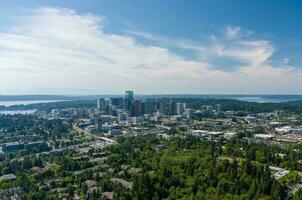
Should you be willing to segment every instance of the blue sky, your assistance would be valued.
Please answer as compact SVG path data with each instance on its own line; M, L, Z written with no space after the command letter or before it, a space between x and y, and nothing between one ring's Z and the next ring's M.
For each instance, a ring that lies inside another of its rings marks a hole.
M174 0L164 1L156 0L142 1L106 0L72 1L48 0L44 1L32 0L22 1L10 0L0 6L0 63L0 68L5 77L0 84L1 93L41 93L54 92L70 93L88 91L87 93L120 93L128 88L143 93L191 93L290 94L302 94L301 83L302 85L302 25L302 1L255 0L245 1L237 0L227 1L209 0L197 1ZM66 39L67 32L73 36Z

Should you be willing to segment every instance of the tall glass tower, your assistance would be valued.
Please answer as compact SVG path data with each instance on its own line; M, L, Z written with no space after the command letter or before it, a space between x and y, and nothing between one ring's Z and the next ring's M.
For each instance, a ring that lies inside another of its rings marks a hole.
M129 112L131 110L131 106L134 101L134 92L132 91L126 91L125 94L125 110L126 108Z

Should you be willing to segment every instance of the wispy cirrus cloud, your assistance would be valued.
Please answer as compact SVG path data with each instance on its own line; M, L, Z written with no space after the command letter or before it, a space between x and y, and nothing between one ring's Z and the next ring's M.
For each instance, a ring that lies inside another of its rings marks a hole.
M127 30L126 33L131 35L134 36L141 37L146 39L151 40L155 42L159 45L169 47L174 47L188 50L199 51L204 51L206 50L202 44L188 39L178 38L172 38L155 35L154 34L138 30Z
M109 90L119 92L130 88L142 93L274 93L283 92L290 88L290 93L301 90L297 85L301 84L302 76L298 69L289 66L287 61L281 66L272 66L269 61L276 50L270 41L251 38L252 32L236 27L227 26L221 35L215 35L215 40L210 40L205 43L193 41L188 39L163 37L137 30L128 31L124 34L107 33L104 29L106 18L102 16L87 14L80 14L73 10L61 8L51 8L45 7L30 11L26 16L20 17L19 22L6 30L0 33L0 68L1 72L0 89L4 89L63 88L74 88L100 91ZM215 66L215 60L219 60L223 63L224 59L230 59L236 61L236 70L230 71ZM193 51L201 57L194 59L173 52L172 48L180 48L189 51ZM137 37L143 37L151 41L151 45L140 42ZM283 80L286 84L280 84ZM266 85L266 89L261 86Z
M211 35L210 40L205 42L205 44L198 42L181 38L171 38L160 36L155 35L151 33L135 30L126 31L131 35L141 37L154 41L163 46L180 48L184 49L191 50L198 52L203 56L203 60L208 61L211 59L217 59L230 58L240 62L246 65L262 64L268 60L274 53L275 49L269 41L265 40L252 40L246 37L252 34L252 31L245 30L240 27L226 26L221 35Z
M229 25L225 27L224 34L227 39L235 39L249 36L253 34L253 31L246 30L238 26L231 26Z
M284 65L280 66L272 66L270 63L272 57L276 50L273 44L269 40L261 39L255 39L249 36L254 35L253 31L246 30L240 27L232 26L226 26L221 33L215 35L211 35L208 40L203 43L190 40L186 40L181 38L167 38L149 33L140 31L129 31L127 32L133 35L156 41L160 44L167 46L181 48L195 51L200 54L200 60L208 63L212 69L216 68L212 61L219 60L222 62L226 59L235 61L233 65L237 68L239 73L244 68L250 68L261 67L266 65L272 68L270 70L283 71L300 71L288 65L288 58L280 58ZM219 69L227 72L229 68Z

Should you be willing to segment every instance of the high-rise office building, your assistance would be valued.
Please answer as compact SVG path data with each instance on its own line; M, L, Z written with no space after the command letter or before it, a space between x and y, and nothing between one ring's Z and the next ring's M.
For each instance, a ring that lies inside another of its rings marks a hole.
M221 113L221 110L222 112L221 104L216 104L215 107L216 113L219 113L217 114Z
M97 99L97 109L100 111L104 111L106 106L105 99L103 98L99 98L101 99Z
M196 111L197 110L191 109L185 109L185 112L184 112L187 118L190 119L193 117Z
M126 91L125 94L125 103L124 101L125 105L125 109L129 111L131 110L131 106L134 100L134 95L133 91Z
M169 113L168 106L167 102L164 100L160 100L157 104L157 109L159 110L159 114L162 115L167 115Z
M112 105L117 106L115 107L119 109L123 108L124 104L124 99L121 97L113 97L115 98L110 98L111 102Z
M142 113L142 105L141 101L137 100L135 100L131 106L131 116L133 117L137 117L141 115Z
M172 115L176 115L177 113L177 103L174 101L170 101L169 106L169 114Z
M186 104L182 103L177 103L176 106L176 114L178 115L182 115L183 114L186 107Z
M142 104L142 110L143 114L153 114L156 110L156 102L152 100L145 100L147 101L143 101Z

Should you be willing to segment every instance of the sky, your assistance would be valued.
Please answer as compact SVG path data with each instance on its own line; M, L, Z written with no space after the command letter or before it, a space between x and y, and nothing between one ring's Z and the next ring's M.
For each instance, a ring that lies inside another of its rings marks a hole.
M302 1L260 0L234 0L230 1L216 0L144 0L80 0L26 0L11 0L1 4L0 11L0 94L121 94L126 90L132 90L140 94L302 94L302 11Z

